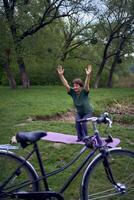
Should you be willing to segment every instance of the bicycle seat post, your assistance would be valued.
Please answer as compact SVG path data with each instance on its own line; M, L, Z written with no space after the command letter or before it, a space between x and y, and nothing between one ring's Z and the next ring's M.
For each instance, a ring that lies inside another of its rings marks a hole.
M44 185L47 191L49 191L49 187L47 182L45 169L44 168L43 163L41 157L41 153L40 155L39 149L37 143L35 143L34 146L35 151L37 156L37 158L41 172L41 173L44 178L43 179Z

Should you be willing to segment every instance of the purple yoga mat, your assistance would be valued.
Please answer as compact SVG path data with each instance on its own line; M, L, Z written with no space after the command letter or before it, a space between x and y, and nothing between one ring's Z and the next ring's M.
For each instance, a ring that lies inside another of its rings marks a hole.
M47 135L41 139L57 143L73 144L84 144L84 142L76 142L77 138L77 136L73 135L66 134L53 132L47 132ZM120 142L121 141L117 138L113 138L113 142L109 143L108 146L114 148L112 147L116 147ZM104 142L105 145L105 138L102 138L102 139Z

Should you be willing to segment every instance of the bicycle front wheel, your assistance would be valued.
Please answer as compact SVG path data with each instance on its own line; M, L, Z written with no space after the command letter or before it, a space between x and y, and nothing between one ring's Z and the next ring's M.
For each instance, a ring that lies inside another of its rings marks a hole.
M92 163L87 169L84 176L82 188L82 200L99 200L103 199L110 200L132 200L134 197L134 152L118 149L112 149L114 150L109 150L109 152L107 158L113 177L114 180L116 184L113 184L109 179L107 175L103 160L104 160L101 154Z
M0 199L5 200L9 200L14 198L13 195L14 192L23 191L28 192L33 191L37 191L38 189L38 184L34 182L37 178L38 177L36 173L30 164L30 163L27 162L21 157L16 156L16 154L2 150L0 152Z

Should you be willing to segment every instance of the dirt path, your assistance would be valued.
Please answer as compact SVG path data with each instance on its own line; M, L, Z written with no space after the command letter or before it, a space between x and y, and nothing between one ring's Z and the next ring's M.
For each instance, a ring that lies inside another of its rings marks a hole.
M74 122L75 120L75 113L72 111L68 111L67 113L61 114L56 114L52 116L42 116L38 115L33 118L33 120L40 120L53 121L53 120L56 121L63 121Z

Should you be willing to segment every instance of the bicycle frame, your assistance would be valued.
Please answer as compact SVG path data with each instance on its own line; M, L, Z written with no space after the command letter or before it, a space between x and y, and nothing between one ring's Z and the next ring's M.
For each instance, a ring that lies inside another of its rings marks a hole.
M44 186L46 191L49 191L50 190L48 185L47 180L48 178L57 174L58 174L66 169L67 169L76 162L77 162L78 159L82 156L85 151L89 149L88 147L84 146L80 151L76 157L64 166L60 168L57 170L55 170L49 173L46 173L46 171L44 167L43 162L41 158L41 156L38 149L38 145L36 144L34 144L34 150L37 156L37 159L39 163L41 174L42 176L41 177L37 179L37 183L38 182L42 180L44 181ZM57 192L62 193L63 193L73 180L78 174L81 170L86 164L89 160L94 155L98 148L97 146L95 149L93 149L78 167L72 174L65 182L62 188Z
M65 182L63 186L59 190L56 194L56 192L50 192L50 189L48 185L47 178L50 178L48 177L53 176L63 171L68 168L75 163L88 148L89 147L84 146L80 151L76 157L64 166L47 174L44 166L41 157L37 143L36 142L33 146L33 150L29 153L22 164L16 169L14 171L11 175L12 176L8 177L0 187L2 189L12 178L15 174L28 160L35 152L36 154L39 165L41 173L41 177L37 177L37 178L34 182L37 182L37 183L41 181L42 180L44 184L46 196L47 197L57 196L58 199L60 199L60 197L58 197L58 193L62 194L68 187L81 170L86 164L89 160L95 153L98 148L93 149L84 160L72 174ZM12 192L12 196L18 196L19 194L19 198L22 198L27 199L29 195L32 199L32 195L36 196L35 195L35 192L26 193L20 192L17 194L18 193L14 191L18 189L20 189L26 186L31 184L32 182L27 182L29 183L24 183L17 188L13 189L9 192L11 194ZM40 192L38 192L37 197L38 196Z
M34 195L35 200L37 195L37 200L41 195L42 194L44 198L55 197L60 200L63 200L63 197L59 194L63 194L63 193L68 187L74 179L79 173L82 169L87 163L87 167L84 174L84 178L86 176L86 172L91 163L98 157L96 156L89 164L89 160L94 156L96 151L99 150L102 155L104 158L104 163L103 161L105 172L106 170L106 174L111 183L117 185L112 174L107 158L107 148L109 147L103 147L101 138L98 131L94 125L95 134L90 138L94 137L94 138L97 142L92 150L75 170L65 181L63 185L59 190L58 192L50 191L50 189L47 180L48 178L57 174L58 174L66 169L67 169L72 165L77 162L80 157L84 154L84 152L88 150L89 152L89 146L87 145L88 146L85 145L76 156L72 160L62 167L49 173L46 173L46 170L43 164L43 162L39 151L38 144L36 143L33 144L33 149L27 156L22 164L12 173L10 177L8 177L0 188L4 187L11 179L19 168L20 170L22 166L27 162L28 162L28 159L35 153L37 158L40 169L41 175L41 177L37 177L37 179L33 182L24 183L23 186L18 187L20 188L15 188L15 190L23 188L25 186L35 182L38 183L41 181L43 181L45 190L45 192L28 192L30 193L20 192L18 193L13 190L12 190L9 192L13 194L14 197L14 195L24 199L32 198L32 195Z

